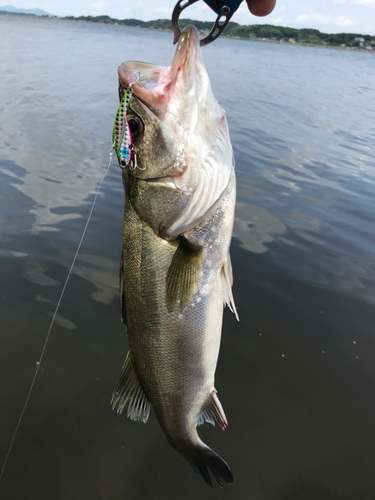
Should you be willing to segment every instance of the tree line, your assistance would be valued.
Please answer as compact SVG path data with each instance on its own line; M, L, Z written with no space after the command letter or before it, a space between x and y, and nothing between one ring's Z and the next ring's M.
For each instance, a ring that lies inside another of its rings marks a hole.
M300 29L265 24L259 25L240 25L234 22L229 22L223 33L225 36L249 39L262 39L274 41L295 41L293 42L315 45L323 45L357 47L365 45L375 48L375 36L352 33L343 33L335 34L323 33L316 29L310 29L306 28ZM170 19L161 19L149 21L145 21L134 19L129 19L119 20L103 15L101 16L82 16L78 17L68 16L63 19L111 24L115 24L133 27L138 27L159 30L171 31L171 23ZM180 27L186 26L192 24L203 34L210 30L212 26L212 22L187 19L180 19Z

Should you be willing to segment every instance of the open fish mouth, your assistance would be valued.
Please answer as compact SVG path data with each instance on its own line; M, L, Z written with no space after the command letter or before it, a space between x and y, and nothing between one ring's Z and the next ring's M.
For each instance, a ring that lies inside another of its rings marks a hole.
M200 42L198 33L195 27L189 25L181 35L178 43L172 63L169 67L165 67L141 62L133 61L122 63L118 69L120 88L125 89L132 85L134 96L158 116L164 115L168 107L175 98L180 94L186 91L187 84L190 88L195 77L197 67L203 63L200 51Z

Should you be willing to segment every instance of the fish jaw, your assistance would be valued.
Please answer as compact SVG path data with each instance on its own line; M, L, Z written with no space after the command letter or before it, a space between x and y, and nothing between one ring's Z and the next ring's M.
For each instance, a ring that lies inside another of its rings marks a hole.
M162 67L149 64L134 62L134 61L122 63L118 69L119 82L121 87L126 89L131 84L134 91L134 95L150 109L154 111L158 116L162 116L171 108L182 108L184 99L181 99L191 88L195 80L198 67L201 66L205 70L199 44L199 37L197 31L193 26L189 26L184 31L180 37L172 63L169 67ZM146 84L157 84L153 89L146 88Z

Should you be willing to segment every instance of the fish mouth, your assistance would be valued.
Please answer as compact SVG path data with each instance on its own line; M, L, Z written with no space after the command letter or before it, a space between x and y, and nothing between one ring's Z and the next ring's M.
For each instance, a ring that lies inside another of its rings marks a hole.
M189 26L181 33L172 63L169 67L164 67L133 61L123 63L119 66L118 71L120 90L132 87L134 96L158 116L163 115L169 103L175 94L184 90L186 83L193 70L192 65L199 57L200 53L200 42L198 32L194 26ZM188 56L194 53L193 57Z

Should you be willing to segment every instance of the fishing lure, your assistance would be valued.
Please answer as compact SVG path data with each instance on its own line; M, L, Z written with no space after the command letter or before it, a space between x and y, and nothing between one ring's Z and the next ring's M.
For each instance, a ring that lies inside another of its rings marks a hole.
M124 93L119 106L114 123L112 140L113 144L112 149L115 151L121 168L128 167L134 154L134 159L135 161L132 169L136 168L136 155L129 125L127 118L127 112L130 99L133 93L133 89L130 85Z

